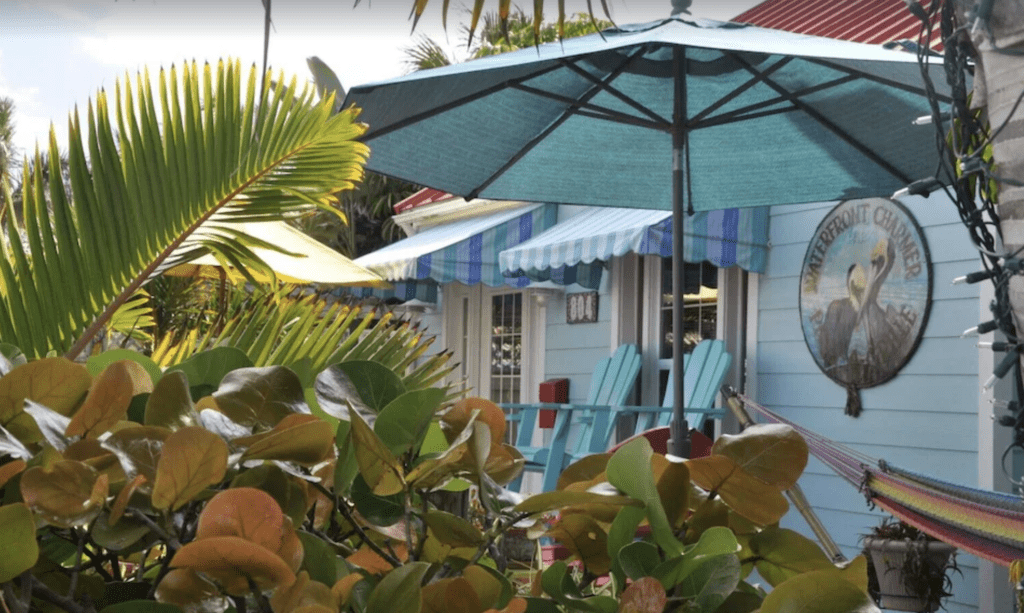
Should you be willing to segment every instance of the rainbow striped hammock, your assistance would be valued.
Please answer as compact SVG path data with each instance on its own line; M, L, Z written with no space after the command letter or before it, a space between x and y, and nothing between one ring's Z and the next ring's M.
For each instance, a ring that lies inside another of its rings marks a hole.
M1017 560L1024 560L1024 500L1014 495L965 487L895 467L882 460L876 460L806 429L739 394L734 396L749 410L772 422L790 425L806 439L811 453L866 495L870 501L905 522L941 540L987 560L1006 566Z

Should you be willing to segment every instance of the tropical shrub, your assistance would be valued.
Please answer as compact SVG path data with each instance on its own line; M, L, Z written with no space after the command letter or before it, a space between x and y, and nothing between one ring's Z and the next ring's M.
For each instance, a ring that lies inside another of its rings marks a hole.
M9 611L131 612L224 611L403 613L429 611L463 613L543 611L783 611L869 611L863 558L839 571L811 541L774 525L787 509L781 493L801 472L807 456L804 441L786 426L760 426L717 442L712 457L672 464L640 439L612 453L588 457L565 470L557 491L523 498L502 488L522 471L523 457L503 441L506 421L497 405L475 398L447 404L442 388L410 388L395 370L371 360L350 360L325 366L308 382L285 366L254 366L240 350L226 347L202 352L164 372L143 355L111 351L79 364L58 357L17 364L0 358L0 479L4 504L0 508L0 585ZM523 522L533 522L532 534L560 542L581 562L578 570L558 561L537 574L529 588L515 588L493 546ZM464 518L437 509L427 495L457 478L472 482L477 512ZM753 567L775 589L768 594L743 580ZM649 525L649 536L636 537L641 526Z

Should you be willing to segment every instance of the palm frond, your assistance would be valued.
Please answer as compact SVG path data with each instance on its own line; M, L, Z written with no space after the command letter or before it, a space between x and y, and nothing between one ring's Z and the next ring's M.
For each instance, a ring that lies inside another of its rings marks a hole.
M354 140L365 130L351 110L332 115L328 101L316 102L312 88L297 89L294 78L286 88L283 78L257 92L258 74L254 65L244 82L238 61L199 68L195 62L159 73L159 94L154 96L148 74L139 74L133 91L128 78L118 82L111 100L103 90L88 105L84 130L77 110L69 117L69 189L59 181L42 182L43 157L36 151L36 164L22 182L22 212L8 217L0 237L0 337L34 358L55 350L74 357L134 293L202 223L214 216L229 221L280 220L327 208L337 192L348 189L360 179L368 148ZM234 256L246 268L249 241L231 235L203 237L205 249ZM50 132L49 176L59 176L56 136ZM195 257L205 250L190 250Z

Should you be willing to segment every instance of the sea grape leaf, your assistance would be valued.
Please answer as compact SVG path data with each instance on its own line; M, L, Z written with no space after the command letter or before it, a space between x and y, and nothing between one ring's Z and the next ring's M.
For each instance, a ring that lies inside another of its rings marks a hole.
M135 381L136 394L153 391L153 385L159 381L163 375L160 366L147 356L135 350L116 348L118 349L108 349L87 359L85 364L88 371L94 378L112 363L123 360L133 362L141 367L149 377L145 380L139 378L137 371L132 370Z
M70 423L70 418L30 399L26 399L24 403L24 410L35 422L44 440L58 451L64 452L69 444L68 436L65 434Z
M610 483L633 498L644 503L647 509L647 516L658 544L671 556L682 555L683 545L675 537L659 495L652 471L652 459L653 451L647 439L640 437L625 444L614 453L608 463L606 472Z
M218 409L236 423L252 428L270 429L288 415L299 413L311 413L305 402L301 381L295 373L283 366L240 368L227 373L221 381L218 390L212 394Z
M723 555L734 554L740 551L740 546L733 532L727 528L721 527L712 527L702 533L698 542L688 549L684 555L672 558L661 564L653 573L667 590L681 583L708 559ZM737 570L737 582L739 577Z
M176 431L165 440L157 467L156 477L152 493L152 501L154 509L175 511L191 500L205 488L220 483L227 471L228 447L220 437L198 426L187 426Z
M89 389L92 379L85 367L61 357L39 359L16 367L0 379L0 421L11 434L23 443L31 444L39 441L42 436L33 419L24 412L24 399L30 399L66 416L70 415Z
M125 416L135 391L135 384L133 380L132 367L141 370L141 366L136 363L122 360L112 363L93 381L83 404L74 414L65 432L67 437L80 436L94 438L104 433Z
M66 460L60 460L45 468L36 466L25 470L20 481L21 494L26 504L45 521L53 525L65 528L87 524L101 512L108 492L108 480L105 475L101 476L93 469L82 462Z
M794 611L802 613L877 613L879 609L865 592L852 583L844 579L837 569L813 571L801 574L786 581L775 588L765 597L761 605L760 613L788 613Z
M270 430L250 437L239 438L232 441L236 446L247 447L242 456L242 460L276 460L293 462L306 466L311 466L329 458L334 448L335 432L331 424L313 415L293 414L285 417Z
M468 397L459 401L443 414L441 421L442 430L450 442L455 439L473 419L480 423L487 424L490 431L490 441L495 442L504 440L507 424L504 411L493 402L485 398L479 397Z
M171 568L184 568L204 573L218 582L229 595L241 596L250 593L249 580L253 581L261 589L272 589L295 581L295 573L282 558L266 548L250 540L237 536L213 536L194 540L177 551L171 561Z
M622 506L632 506L643 507L642 503L627 496L610 496L589 492L565 490L557 490L533 495L527 498L522 502L515 506L513 510L518 513L528 513L533 514L544 513L572 506L588 504L612 504Z
M243 471L231 480L231 488L251 487L262 490L274 498L282 510L292 521L294 525L301 525L306 516L307 506L307 497L305 488L278 466L272 463L267 463Z
M191 387L203 387L211 389L217 389L225 375L235 370L254 366L252 360L242 351L234 347L219 347L206 350L192 356L179 364L170 367L165 371L165 375L170 372L179 371L184 373Z
M335 564L336 555L329 545L322 539L306 532L298 531L297 535L302 543L304 552L303 560L300 569L309 573L309 577L314 580L326 585L333 585L337 579L337 572Z
M737 554L724 554L704 558L701 562L685 579L678 583L674 594L686 598L692 598L702 611L717 611L728 596L735 590L739 583L741 572L739 560Z
M790 426L783 424L756 424L735 435L722 435L716 440L712 449L712 454L723 455L732 459L749 475L765 483L784 491L796 484L808 461L808 448L804 438Z
M315 396L322 410L334 417L344 420L349 420L349 407L354 408L363 417L366 422L372 425L378 413L386 406L406 391L399 375L387 367L377 362L365 360L355 360L330 365L317 375L314 386Z
M16 503L0 507L0 547L4 551L4 555L0 557L0 583L6 583L34 566L39 556L39 550L36 534L35 520L31 511L26 504Z
M832 563L816 543L792 530L769 526L749 538L749 544L752 554L757 560L755 564L759 574L766 582L774 587L794 576L809 571L835 568Z
M302 545L290 523L275 500L267 493L255 488L242 487L223 490L209 500L201 513L196 533L196 539L201 540L225 536L239 537L256 544L277 555L294 571L300 567L303 557Z
M371 594L364 613L420 613L422 605L422 595L421 582L430 565L423 562L411 562L397 568L388 573L380 582Z
M355 457L361 474L373 492L378 495L385 496L396 494L404 490L404 474L401 464L379 437L374 433L358 413L352 413L350 439L353 444Z
M427 512L422 518L438 540L447 545L454 547L476 547L485 541L485 537L481 531L467 520L447 512L433 510Z
M103 446L114 453L119 459L128 479L133 479L136 475L141 474L146 478L146 482L140 485L139 491L145 494L149 494L155 481L160 456L164 442L172 433L169 429L152 426L135 426L115 431L103 441Z
M788 504L779 489L773 485L769 485L747 473L733 459L720 455L687 460L693 482L708 492L715 492L736 513L760 526L765 526L777 522L788 510Z
M181 607L185 607L196 604L220 594L219 589L210 581L200 576L196 571L189 568L174 568L167 573L158 585L156 591L157 598L162 602Z
M378 415L373 425L373 429L393 454L400 455L421 444L434 415L444 399L445 391L436 387L404 392L385 406Z
M611 457L610 453L594 454L586 456L566 467L559 475L556 489L561 490L565 489L574 483L583 482L591 482L605 473L608 461Z
M667 595L665 590L657 579L650 577L642 577L628 586L620 597L619 613L661 613L664 609L667 602Z
M607 534L592 516L582 514L561 515L559 520L548 530L547 535L553 538L579 557L588 571L596 575L606 574L610 570L611 562L607 545Z
M160 379L146 402L143 421L145 425L162 427L174 430L188 426L195 426L200 425L199 415L191 397L187 378L184 372L174 371L166 374Z

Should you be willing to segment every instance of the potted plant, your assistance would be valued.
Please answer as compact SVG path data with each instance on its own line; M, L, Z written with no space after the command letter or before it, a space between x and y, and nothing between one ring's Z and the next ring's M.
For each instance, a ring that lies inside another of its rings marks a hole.
M894 610L932 613L939 608L943 599L951 595L951 579L948 571L959 571L955 559L955 547L936 539L912 526L901 521L887 518L863 538L864 551L874 572L869 572L869 589L881 607Z

